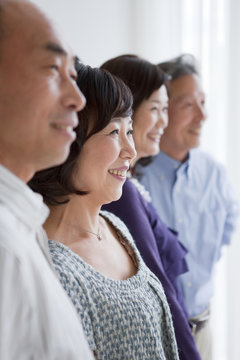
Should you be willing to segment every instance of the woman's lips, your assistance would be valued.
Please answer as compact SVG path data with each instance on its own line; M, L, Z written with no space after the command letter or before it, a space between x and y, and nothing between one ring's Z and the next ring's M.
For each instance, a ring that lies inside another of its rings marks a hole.
M163 135L164 131L163 129L159 129L161 130L157 132L148 133L148 135L147 135L149 139L157 143L159 143L162 135Z
M127 176L127 172L129 168L130 167L120 167L122 168L110 169L108 171L109 173L116 178L120 180L125 180Z

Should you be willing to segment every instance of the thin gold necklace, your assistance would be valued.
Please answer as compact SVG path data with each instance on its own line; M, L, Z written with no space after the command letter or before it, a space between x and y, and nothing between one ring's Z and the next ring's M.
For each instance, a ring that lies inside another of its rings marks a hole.
M78 225L77 225L64 221L57 217L51 216L50 215L50 219L56 220L60 220L63 223L69 226L71 226L75 228L80 229L84 231L92 234L96 236L99 241L103 240L102 239L102 236L99 231L98 229L98 233L95 233L91 231L85 229Z

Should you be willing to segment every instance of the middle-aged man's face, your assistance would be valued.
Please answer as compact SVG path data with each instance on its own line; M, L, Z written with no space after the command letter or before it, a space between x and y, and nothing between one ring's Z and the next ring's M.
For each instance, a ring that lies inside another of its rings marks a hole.
M74 58L44 15L33 5L27 2L22 2L9 2L4 8L3 17L4 35L0 42L0 162L25 181L29 180L35 171L52 166L57 165L65 160L69 152L70 145L75 138L75 133L73 129L78 124L76 112L82 109L85 104L85 99L75 83L76 72L74 66Z
M201 85L200 78L195 75L185 75L171 81L169 87L169 124L164 133L160 147L165 152L172 157L182 162L186 157L190 149L199 146L201 132L203 124L206 118L205 101L205 97Z

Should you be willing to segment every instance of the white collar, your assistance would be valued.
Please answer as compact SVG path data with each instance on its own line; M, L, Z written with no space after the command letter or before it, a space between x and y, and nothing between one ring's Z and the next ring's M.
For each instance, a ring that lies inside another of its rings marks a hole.
M21 179L16 176L6 168L0 165L0 202L5 203L8 208L13 212L18 219L31 229L35 229L40 227L45 221L49 213L47 206L43 202L42 196L33 192Z

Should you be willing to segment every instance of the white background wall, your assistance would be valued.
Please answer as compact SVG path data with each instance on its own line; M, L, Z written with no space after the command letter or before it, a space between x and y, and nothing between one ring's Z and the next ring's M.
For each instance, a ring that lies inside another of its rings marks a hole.
M240 72L239 68L240 60L240 1L236 0L85 0L32 0L48 13L59 24L76 53L84 62L92 66L98 66L111 57L126 53L135 53L147 59L156 63L184 52L191 52L201 61L203 83L207 96L207 103L209 115L202 138L202 147L225 164L240 200L240 165L239 161L240 151ZM240 360L240 343L238 338L240 333L240 282L237 277L240 272L240 236L238 232L233 242L220 264L217 272L216 283L216 295L213 301L213 325L215 336L215 360Z

